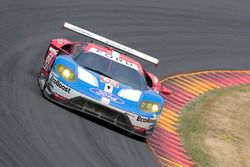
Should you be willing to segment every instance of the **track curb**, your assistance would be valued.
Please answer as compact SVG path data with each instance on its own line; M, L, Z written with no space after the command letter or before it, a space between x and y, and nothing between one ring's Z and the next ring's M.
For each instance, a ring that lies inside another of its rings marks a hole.
M197 97L203 94L213 90L228 87L241 85L246 84L250 84L250 70L208 70L206 71L199 71L187 73L183 73L169 76L161 80L162 84L169 89L172 90L172 94L168 96L164 96L165 104L164 108L161 115L156 128L151 138L147 139L147 143L149 147L153 153L157 158L161 166L188 167L195 166L192 160L184 148L178 133L178 121L182 110L186 105Z

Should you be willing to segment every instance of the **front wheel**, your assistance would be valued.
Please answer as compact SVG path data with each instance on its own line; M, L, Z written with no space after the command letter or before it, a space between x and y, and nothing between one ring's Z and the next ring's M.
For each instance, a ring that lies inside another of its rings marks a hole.
M44 90L47 84L48 78L49 77L45 77L41 72L39 72L37 77L39 86L42 92Z

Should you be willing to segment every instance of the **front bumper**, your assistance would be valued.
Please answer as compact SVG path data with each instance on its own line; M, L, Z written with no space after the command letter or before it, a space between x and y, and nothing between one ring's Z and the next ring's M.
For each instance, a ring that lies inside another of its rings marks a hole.
M68 99L60 95L53 91L54 85L53 87L53 83L49 82L48 83L46 87L43 91L44 96L48 99L56 103L61 105L78 111L83 112L108 122L121 128L129 132L141 137L146 138L150 137L155 127L156 123L155 123L151 125L147 128L143 128L133 125L133 123L130 118L135 116L135 121L138 116L126 111L121 110L114 108L111 106L106 106L102 104L98 101L94 99L92 99L84 95L78 96Z

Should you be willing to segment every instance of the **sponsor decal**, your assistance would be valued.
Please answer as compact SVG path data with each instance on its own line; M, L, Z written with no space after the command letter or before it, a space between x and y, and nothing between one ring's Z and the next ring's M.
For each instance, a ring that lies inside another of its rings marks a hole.
M49 47L48 55L47 56L43 64L43 67L47 70L48 70L52 62L53 59L54 61L54 58L57 54L58 52L59 51L53 48L54 47Z
M58 50L54 49L53 47L49 47L49 51L55 55L58 53Z
M120 104L124 104L124 101L113 94L102 90L97 88L90 88L90 91L101 97L108 99L113 102Z
M142 116L138 116L136 120L140 122L147 123L156 123L156 120L155 119L140 117Z
M119 82L116 81L104 76L101 76L101 82L110 84L111 85L115 87L119 87Z
M58 87L67 93L71 93L70 92L71 89L68 87L64 85L58 80L54 77L52 75L51 79L51 83L52 82Z
M112 51L114 53L111 55L109 54L96 48L93 47L91 48L87 51L94 53L95 53L99 55L114 61L127 66L133 68L133 69L138 70L138 66L137 65L125 60L121 58L120 58L119 54L120 55L118 52ZM118 54L115 54L116 53Z
M113 86L110 84L106 83L104 89L104 91L109 93L112 94L113 90Z

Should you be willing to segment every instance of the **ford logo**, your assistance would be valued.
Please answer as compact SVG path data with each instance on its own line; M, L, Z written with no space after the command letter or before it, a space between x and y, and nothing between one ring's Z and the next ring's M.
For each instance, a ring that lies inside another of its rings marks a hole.
M106 92L97 88L90 88L90 91L101 97L107 98L108 99L113 102L120 104L124 104L124 101L116 96L108 92Z

